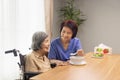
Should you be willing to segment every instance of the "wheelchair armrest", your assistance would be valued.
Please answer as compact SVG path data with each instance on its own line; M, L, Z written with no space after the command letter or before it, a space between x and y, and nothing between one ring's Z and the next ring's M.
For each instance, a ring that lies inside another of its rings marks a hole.
M23 80L29 80L29 78L37 75L43 73L41 72L24 72L24 77L25 79Z
M24 75L37 75L43 72L25 72Z

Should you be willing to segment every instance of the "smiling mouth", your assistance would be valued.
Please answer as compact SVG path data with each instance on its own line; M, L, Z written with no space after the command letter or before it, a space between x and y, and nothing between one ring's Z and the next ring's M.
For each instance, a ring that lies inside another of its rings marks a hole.
M68 39L68 37L63 37L63 39Z

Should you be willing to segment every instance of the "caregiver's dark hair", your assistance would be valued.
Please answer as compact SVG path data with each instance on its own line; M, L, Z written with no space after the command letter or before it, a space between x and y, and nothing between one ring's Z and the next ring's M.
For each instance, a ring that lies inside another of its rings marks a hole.
M49 36L44 32L40 31L37 32L35 32L32 37L32 45L31 46L32 50L34 50L35 51L40 49L41 47L42 42Z
M67 27L71 29L73 33L72 38L76 37L78 29L78 26L75 21L71 20L66 20L61 23L60 34L61 32L63 28L63 27Z

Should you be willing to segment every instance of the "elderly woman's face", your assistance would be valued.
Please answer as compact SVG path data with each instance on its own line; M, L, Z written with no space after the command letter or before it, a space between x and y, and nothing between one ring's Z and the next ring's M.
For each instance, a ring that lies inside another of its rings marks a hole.
M48 36L43 42L41 45L41 48L46 52L48 52L49 51L50 41Z
M71 39L73 34L71 29L65 26L64 26L61 32L61 39L64 41L69 41Z

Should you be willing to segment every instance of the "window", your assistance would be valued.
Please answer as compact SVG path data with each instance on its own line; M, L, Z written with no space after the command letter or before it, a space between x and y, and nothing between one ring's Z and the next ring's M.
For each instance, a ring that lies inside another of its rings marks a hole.
M39 31L45 31L45 23L44 6L44 0L0 0L0 50L0 61L2 61L1 64L0 68L2 72L2 77L0 77L0 80L16 80L14 79L19 78L18 75L20 75L15 73L18 73L19 68L17 64L18 60L16 56L16 59L13 55L13 54L6 55L4 52L9 49L14 49L14 48L18 49L24 54L26 54L28 52L31 45L31 39L34 32Z

